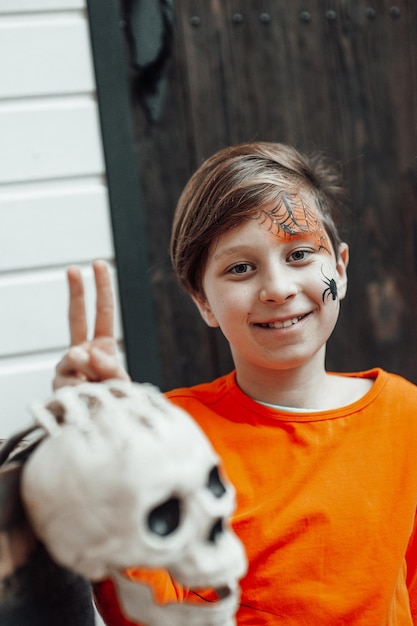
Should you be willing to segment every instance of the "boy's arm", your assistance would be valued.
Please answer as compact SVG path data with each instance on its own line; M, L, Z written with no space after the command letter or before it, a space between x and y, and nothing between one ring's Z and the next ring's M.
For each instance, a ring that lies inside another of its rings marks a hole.
M85 381L95 382L114 378L129 379L128 375L120 363L117 354L117 345L114 335L114 301L108 267L105 261L94 261L93 266L96 290L96 314L94 334L92 339L88 341L88 333L84 287L81 273L79 268L74 266L67 269L67 274L69 289L69 312L70 348L58 364L53 382L53 388L57 389L67 385L75 385Z
M417 512L416 514L413 531L408 546L406 555L407 569L407 586L409 595L411 611L414 626L417 626Z

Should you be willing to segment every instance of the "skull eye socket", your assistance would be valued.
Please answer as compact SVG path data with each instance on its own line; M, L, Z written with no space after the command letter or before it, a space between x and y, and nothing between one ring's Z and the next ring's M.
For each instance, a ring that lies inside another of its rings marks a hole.
M173 533L178 527L180 523L180 502L178 498L172 497L160 505L154 508L148 515L148 528L152 533L162 537L165 537Z
M212 527L208 538L208 542L211 543L215 543L217 537L224 533L223 525L223 521L222 519L218 519Z
M219 471L217 466L214 466L209 475L207 486L211 493L217 498L221 498L226 492L226 488L222 481L220 477Z

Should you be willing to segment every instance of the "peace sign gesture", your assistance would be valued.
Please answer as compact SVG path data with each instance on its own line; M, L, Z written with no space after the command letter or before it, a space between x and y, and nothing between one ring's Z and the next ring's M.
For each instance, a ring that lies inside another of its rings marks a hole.
M96 314L94 334L92 339L88 340L88 332L84 286L80 269L75 266L68 267L67 274L69 289L69 310L70 348L58 364L53 384L54 389L67 385L75 385L85 381L102 381L112 378L129 379L128 375L119 362L117 354L117 346L114 334L114 301L110 277L107 264L103 261L98 260L93 263L93 267L96 291Z

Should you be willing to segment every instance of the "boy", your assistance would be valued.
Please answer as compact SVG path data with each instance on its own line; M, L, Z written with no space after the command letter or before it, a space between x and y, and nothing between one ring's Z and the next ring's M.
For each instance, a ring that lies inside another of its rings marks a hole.
M340 188L333 174L322 161L311 161L287 145L258 142L223 149L206 161L191 178L179 200L172 231L171 256L181 285L189 292L207 325L220 327L230 344L236 370L212 382L167 393L169 398L194 416L222 458L228 476L237 490L238 507L232 525L246 548L250 571L241 582L242 596L237 618L238 625L334 626L344 624L363 626L417 625L417 549L415 523L417 500L417 388L403 379L378 369L352 374L336 374L325 371L325 345L334 328L347 287L348 245L340 241L334 219L340 204ZM69 269L72 347L58 366L54 386L126 375L117 363L112 335L112 301L105 265L95 263L98 298L95 339L88 341L81 278L77 269ZM97 591L98 603L108 624L130 624L117 614L116 601L105 582Z

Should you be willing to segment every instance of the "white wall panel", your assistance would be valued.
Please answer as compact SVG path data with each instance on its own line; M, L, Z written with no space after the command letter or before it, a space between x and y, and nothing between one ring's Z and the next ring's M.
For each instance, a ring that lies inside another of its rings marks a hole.
M91 175L104 172L98 116L97 105L93 99L78 97L13 103L12 101L0 105L0 184L24 181Z
M88 24L81 14L50 14L43 16L20 17L22 16L6 17L0 20L0 98L8 98L70 93L92 92L95 88L89 42ZM14 71L9 71L12 65Z
M35 399L49 398L56 363L68 346L69 338L67 319L68 295L65 266L75 263L81 264L85 278L90 337L93 330L95 299L94 283L90 263L93 258L114 258L109 206L91 50L86 0L0 0L0 329L0 440L27 426L31 418L26 407ZM122 338L119 310L116 311L116 337ZM112 268L112 279L118 302L115 272Z
M3 329L0 339L0 357L48 351L63 348L69 344L69 339L67 317L67 285L65 272L61 270L44 272L25 272L7 275L0 277L0 302L8 304L0 307L0 328ZM91 267L83 269L85 280L88 305L89 327L93 331L95 291ZM117 336L121 337L119 317L117 314L116 326ZM113 270L112 269L113 283L115 283Z
M8 437L31 424L32 420L28 408L31 402L38 399L42 400L48 398L52 392L51 383L54 375L55 367L60 358L59 352L30 359L7 362L0 361L0 439Z
M10 188L0 187L0 272L21 270L33 267L44 267L86 262L93 258L111 259L114 255L106 184L97 181L83 182L29 185Z
M83 9L86 5L86 0L0 0L0 15L4 14L24 12L53 11L59 11L73 9Z

